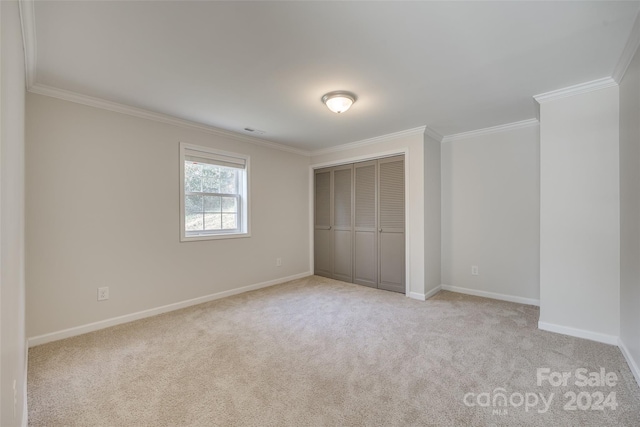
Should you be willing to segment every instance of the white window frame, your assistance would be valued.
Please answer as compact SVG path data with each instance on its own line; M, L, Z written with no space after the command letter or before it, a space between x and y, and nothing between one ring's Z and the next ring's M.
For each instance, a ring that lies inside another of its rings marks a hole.
M226 239L250 237L250 156L236 153L228 152L208 147L195 145L182 142L179 144L180 174L180 242ZM186 218L185 217L185 200L186 196L185 185L185 163L187 152L199 152L206 156L216 156L243 160L245 165L244 172L244 179L241 180L240 187L240 194L239 215L238 219L239 229L231 232L222 230L220 231L205 231L197 233L188 233L185 229Z

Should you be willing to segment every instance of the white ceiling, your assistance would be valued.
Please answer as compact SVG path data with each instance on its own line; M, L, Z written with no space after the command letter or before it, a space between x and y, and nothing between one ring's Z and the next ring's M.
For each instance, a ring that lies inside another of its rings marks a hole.
M262 138L304 150L316 150L427 125L442 136L535 118L534 95L613 75L639 9L640 2L287 2L87 1L67 2L47 1L34 4L36 51L28 54L35 56L35 84L67 90L242 133L246 126L265 131ZM335 90L355 91L359 99L350 111L340 115L329 112L320 100L324 93Z

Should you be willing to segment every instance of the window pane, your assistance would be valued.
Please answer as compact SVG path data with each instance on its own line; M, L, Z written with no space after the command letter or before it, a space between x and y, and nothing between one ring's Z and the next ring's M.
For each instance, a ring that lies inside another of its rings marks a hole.
M199 213L203 212L203 196L195 195L187 195L185 198L185 211L186 215L191 214Z
M203 164L202 176L207 177L212 177L216 175L218 168L217 166L209 164Z
M209 213L205 214L205 221L204 225L206 230L220 230L221 228L221 215L219 214L212 214Z
M227 168L221 168L220 173L220 188L219 192L225 194L238 194L237 181L237 172L235 169Z
M185 218L185 227L186 231L199 231L203 230L204 223L203 219L203 215L201 214L187 214Z
M237 215L235 214L222 214L222 228L225 229L236 229L237 227Z
M222 212L229 213L235 213L237 212L236 199L235 197L222 197Z
M202 166L201 164L185 161L185 190L188 192L200 192L202 187Z
M220 188L220 167L218 166L206 164L203 168L203 176L204 174L203 183L203 192L218 193Z
M209 212L215 212L219 213L221 210L221 197L217 196L204 196L204 211Z

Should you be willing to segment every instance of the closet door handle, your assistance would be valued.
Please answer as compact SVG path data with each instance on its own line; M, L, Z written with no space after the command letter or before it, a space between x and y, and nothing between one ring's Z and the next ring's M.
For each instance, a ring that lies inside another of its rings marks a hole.
M379 232L382 232L384 230L381 228L380 227Z

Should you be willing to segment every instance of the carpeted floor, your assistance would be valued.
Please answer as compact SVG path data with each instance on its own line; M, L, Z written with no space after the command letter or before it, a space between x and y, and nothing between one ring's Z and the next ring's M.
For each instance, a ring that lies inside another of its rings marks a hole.
M617 347L537 330L538 307L443 292L422 303L397 294L313 276L29 349L28 387L29 425L38 426L447 426L636 426L640 425L640 390ZM549 368L540 374L554 381L568 372L567 385L552 386L546 378L538 385L537 368ZM600 385L601 367L609 385ZM593 383L582 385L583 375Z

